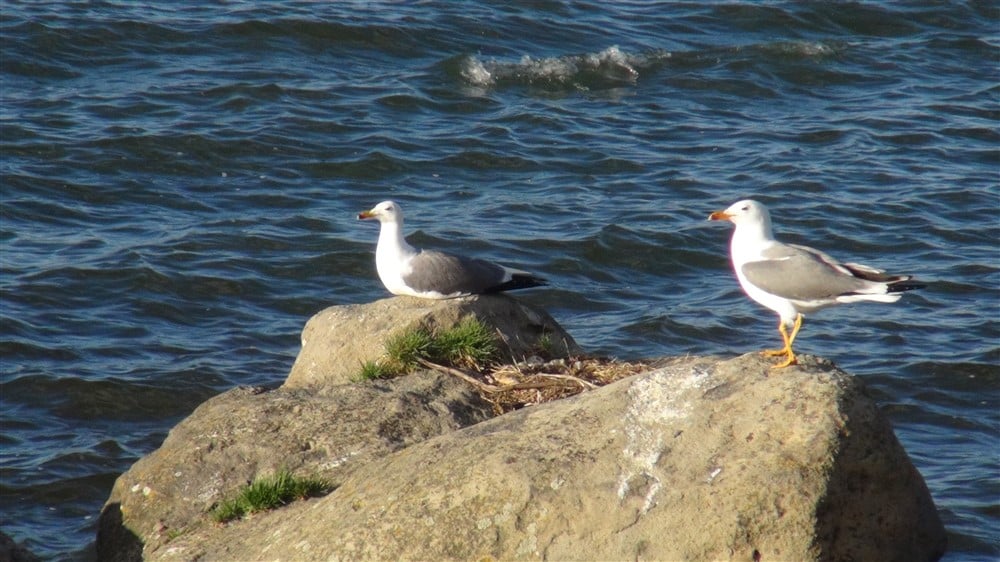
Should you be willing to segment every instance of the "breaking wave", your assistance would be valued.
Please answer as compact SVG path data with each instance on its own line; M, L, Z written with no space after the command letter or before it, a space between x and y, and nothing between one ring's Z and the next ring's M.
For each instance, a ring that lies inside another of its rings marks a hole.
M484 88L512 85L519 85L587 90L614 88L635 84L644 69L670 57L670 52L661 51L644 54L630 54L613 45L599 53L539 58L525 56L516 62L484 60L476 56L466 56L461 62L460 73L462 78L469 86Z
M758 58L776 63L798 60L817 60L836 55L841 49L836 45L820 42L791 41L732 47L723 47L677 53L661 50L633 54L613 46L597 53L538 58L526 55L516 62L488 59L473 55L458 58L458 74L466 86L474 88L499 88L511 86L523 86L558 90L563 89L586 91L625 87L635 85L642 75L650 73L672 59L675 64L686 67L733 62L748 58Z

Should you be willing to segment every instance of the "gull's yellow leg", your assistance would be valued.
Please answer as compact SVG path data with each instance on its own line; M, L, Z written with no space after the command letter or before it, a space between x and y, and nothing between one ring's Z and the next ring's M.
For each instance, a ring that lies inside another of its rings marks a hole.
M772 367L773 368L784 368L797 363L797 359L792 349L792 344L800 329L802 324L803 317L801 314L797 314L792 333L789 337L782 323L781 330L782 335L786 343L787 358L785 362L779 364Z
M764 356L772 357L773 356L785 356L789 353L791 344L785 327L782 320L779 317L779 323L778 330L782 337L784 346L782 349L772 350L765 350L761 352Z
M803 321L803 314L797 314L792 333L788 340L789 352L791 352L791 347L802 325Z

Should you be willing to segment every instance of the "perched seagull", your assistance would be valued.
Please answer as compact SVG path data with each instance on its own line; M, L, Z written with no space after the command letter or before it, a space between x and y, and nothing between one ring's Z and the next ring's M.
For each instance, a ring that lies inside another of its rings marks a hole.
M910 275L888 275L884 272L867 266L851 263L839 263L829 255L809 247L778 242L773 236L770 216L766 206L752 200L745 200L735 203L725 210L711 213L708 220L728 220L736 224L731 243L731 259L740 284L749 297L778 314L780 319L778 328L784 343L783 349L764 351L767 356L784 356L786 361L774 366L779 369L797 363L792 344L802 324L803 314L838 304L865 301L894 302L900 299L902 292L921 288L925 285L910 281Z
M392 201L383 201L370 210L359 213L358 219L377 219L381 224L376 253L376 263L378 274L385 287L393 294L433 299L444 299L477 294L493 293L516 289L547 285L546 280L524 271L514 269L483 260L428 250L420 250L407 243L403 236L403 214L399 205Z

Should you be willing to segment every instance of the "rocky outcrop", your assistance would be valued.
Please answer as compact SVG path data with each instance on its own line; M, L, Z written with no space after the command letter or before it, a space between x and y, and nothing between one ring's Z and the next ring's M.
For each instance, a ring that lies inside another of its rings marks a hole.
M288 388L314 385L347 384L355 381L363 363L380 359L385 354L384 342L399 331L414 328L424 328L431 332L455 326L465 317L472 316L496 330L502 343L502 355L513 362L538 353L542 346L552 357L562 357L581 352L573 338L545 311L506 295L498 294L443 300L431 300L408 297L395 297L361 305L332 306L318 313L308 321L302 334L302 348L285 383Z
M801 356L802 365L775 373L755 354L727 360L692 357L662 360L648 371L571 398L527 407L498 417L462 381L445 374L418 372L392 381L258 391L239 388L207 402L172 431L162 447L120 477L102 516L98 546L100 553L138 552L148 560L582 560L935 560L944 552L944 532L926 487L861 382L825 361ZM204 512L237 486L280 466L329 478L337 487L331 493L224 525L211 524Z
M40 559L23 546L16 543L11 537L0 531L0 562L38 562Z
M492 417L492 408L465 383L442 375L428 374L354 385L340 385L317 389L287 389L237 388L206 401L171 431L160 448L137 462L117 480L102 518L97 547L102 560L131 560L135 557L120 545L144 545L146 553L155 552L170 539L210 524L206 512L260 475L268 475L285 468L295 474L322 477L336 487L357 469L390 453L439 434L477 423Z

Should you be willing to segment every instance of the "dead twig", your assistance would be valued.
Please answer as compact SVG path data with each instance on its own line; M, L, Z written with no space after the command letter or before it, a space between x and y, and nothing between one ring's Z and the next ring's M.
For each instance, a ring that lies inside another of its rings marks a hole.
M435 363L419 357L418 362L425 367L458 377L485 392L494 393L515 390L536 389L558 387L567 387L566 381L572 382L574 387L578 385L585 389L592 389L598 386L574 376L549 373L538 373L530 375L530 379L542 379L540 380L530 380L499 386L492 385L481 381L469 374L459 369Z
M599 386L580 378L572 375L570 375L551 373L537 373L531 376L537 376L568 380L576 383L586 389L591 390L597 388Z
M438 364L419 357L417 361L425 367L458 377L475 386L485 392L498 392L500 388L478 380L470 375L459 369Z

